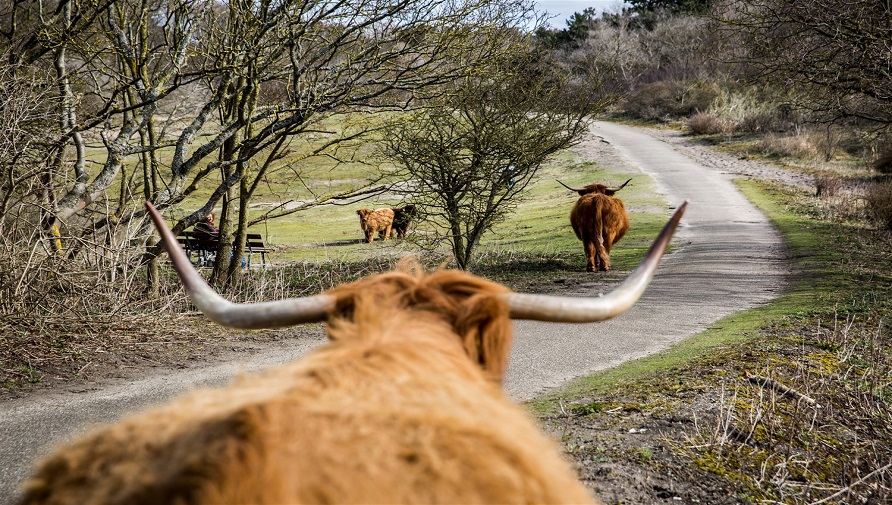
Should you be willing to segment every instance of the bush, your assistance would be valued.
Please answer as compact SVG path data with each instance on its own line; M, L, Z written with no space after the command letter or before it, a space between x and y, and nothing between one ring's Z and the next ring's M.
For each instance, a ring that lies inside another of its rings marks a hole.
M843 181L838 177L831 175L819 175L815 177L816 195L818 197L832 197L837 195L841 190L843 186Z
M713 115L705 113L698 113L691 117L687 122L687 128L691 133L701 135L710 135L727 133L729 129L725 122Z
M660 81L641 86L632 92L623 107L625 111L642 119L655 120L686 118L708 108L717 95L716 89L707 83L682 81Z
M743 116L736 125L735 130L740 133L763 133L781 129L781 121L777 115L772 111L754 111Z
M880 225L891 231L892 231L892 181L886 181L884 182L874 183L867 187L865 194L866 209L870 217Z
M790 113L787 109L765 97L764 95L752 90L739 91L731 89L720 92L710 105L708 112L722 120L735 133L762 133L788 129L790 125Z
M887 146L880 154L877 159L873 164L873 168L877 171L884 174L892 174L892 146Z

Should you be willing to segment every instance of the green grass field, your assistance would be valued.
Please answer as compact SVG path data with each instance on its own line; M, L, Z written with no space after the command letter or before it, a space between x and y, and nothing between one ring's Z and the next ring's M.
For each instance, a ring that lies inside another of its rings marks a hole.
M617 185L632 176L633 182L619 194L630 211L632 223L629 233L613 251L614 268L630 269L638 262L668 217L668 206L664 199L655 193L652 181L642 174L619 172L608 166L601 166L594 160L586 160L570 149L559 154L541 168L537 178L527 189L524 200L511 216L483 237L477 254L508 253L578 257L579 268L584 268L583 251L569 224L569 212L578 195L557 184L556 178L570 185L584 185L594 181ZM299 212L252 227L250 231L262 233L275 252L270 256L274 264L301 261L360 261L381 255L395 257L423 251L413 240L363 243L356 209L363 207L375 208L402 204L396 196L386 195L349 205L325 205ZM360 162L333 167L326 163L313 164L305 159L301 174L304 179L312 177L334 187L347 179L360 180L370 177L371 167ZM294 171L280 169L254 199L262 208L252 209L252 217L259 215L263 209L282 201L302 199L301 192L294 183ZM199 192L169 214L171 218L177 218L203 204L207 195ZM420 223L415 230L416 236L434 232ZM446 249L437 252L446 257Z

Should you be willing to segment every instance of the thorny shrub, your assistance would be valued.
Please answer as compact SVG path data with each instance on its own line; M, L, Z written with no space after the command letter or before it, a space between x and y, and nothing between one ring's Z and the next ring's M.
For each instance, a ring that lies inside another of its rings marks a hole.
M730 129L722 120L712 114L704 113L697 113L688 119L686 126L691 133L698 135L713 135L729 133Z
M852 181L831 173L819 173L814 178L815 190L812 198L803 200L800 210L819 220L837 223L854 223L865 224L868 219L864 195L865 186L856 181Z
M885 174L892 174L892 146L886 146L879 154L872 167L878 172Z
M827 174L822 174L815 176L814 181L816 187L816 191L815 195L818 197L833 197L838 195L843 188L844 184L843 180L838 176Z
M888 230L892 231L892 181L885 181L872 183L866 188L864 196L868 213L871 218L877 223Z

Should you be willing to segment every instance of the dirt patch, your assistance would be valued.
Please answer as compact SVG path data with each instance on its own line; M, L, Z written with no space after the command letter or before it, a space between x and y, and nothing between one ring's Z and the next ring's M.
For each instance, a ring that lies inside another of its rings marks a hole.
M322 339L325 335L320 325L304 325L275 330L243 331L226 328L210 323L199 312L159 320L136 317L122 317L113 322L78 327L77 333L68 328L59 329L47 328L31 331L24 328L0 336L0 384L0 402L56 390L80 391L99 388L112 382L197 366L214 361L237 360L246 355L269 349L286 340L295 339ZM55 338L45 338L49 334Z
M671 445L682 437L694 423L692 410L679 411L665 417L638 412L632 407L616 406L599 416L589 417L572 414L545 417L541 420L548 431L562 441L573 459L581 480L606 503L673 504L683 503L734 504L739 502L728 483L716 475L697 471L688 460L679 457ZM583 410L590 404L576 403L571 410Z

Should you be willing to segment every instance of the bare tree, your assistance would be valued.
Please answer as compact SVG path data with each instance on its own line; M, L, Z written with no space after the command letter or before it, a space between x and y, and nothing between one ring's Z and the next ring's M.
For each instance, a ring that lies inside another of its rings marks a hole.
M177 233L195 223L216 206L223 206L221 249L212 279L226 284L235 272L248 225L259 221L247 215L250 200L271 171L284 169L293 152L293 139L322 131L325 137L308 151L337 159L337 143L356 138L363 131L332 131L333 115L404 108L425 97L427 92L460 76L506 49L506 44L493 35L503 28L522 24L529 14L530 5L504 0L407 0L354 2L289 0L279 2L166 0L40 0L1 7L0 47L23 66L53 70L45 85L55 90L53 140L42 147L48 162L36 177L40 191L34 193L33 212L40 216L41 231L48 235L53 226L63 229L62 238L82 246L65 249L71 259L82 253L98 230L129 232L126 243L149 237L144 226L121 226L142 217L141 200L150 199L161 209L178 208L186 198L200 192L210 195L203 204L174 223ZM373 192L381 181L373 180L321 190L305 180L311 199L328 202ZM285 214L269 211L261 220ZM159 250L152 246L147 258ZM150 280L157 278L150 267Z
M892 123L892 94L890 30L892 11L889 2L881 0L854 0L840 1L818 0L761 0L757 1L730 1L716 12L723 34L740 44L741 50L737 61L751 68L753 80L773 83L778 88L788 90L799 105L828 121L844 118L854 118L887 127Z
M489 68L488 73L468 77L429 108L393 123L386 134L386 155L404 170L409 196L421 205L421 219L432 224L441 239L448 242L458 266L465 269L472 265L474 251L484 233L503 220L522 202L525 190L549 156L575 143L586 129L588 114L603 107L607 102L595 99L596 93L578 95L575 103L564 94L566 81L550 71L541 57L518 43L514 59Z

